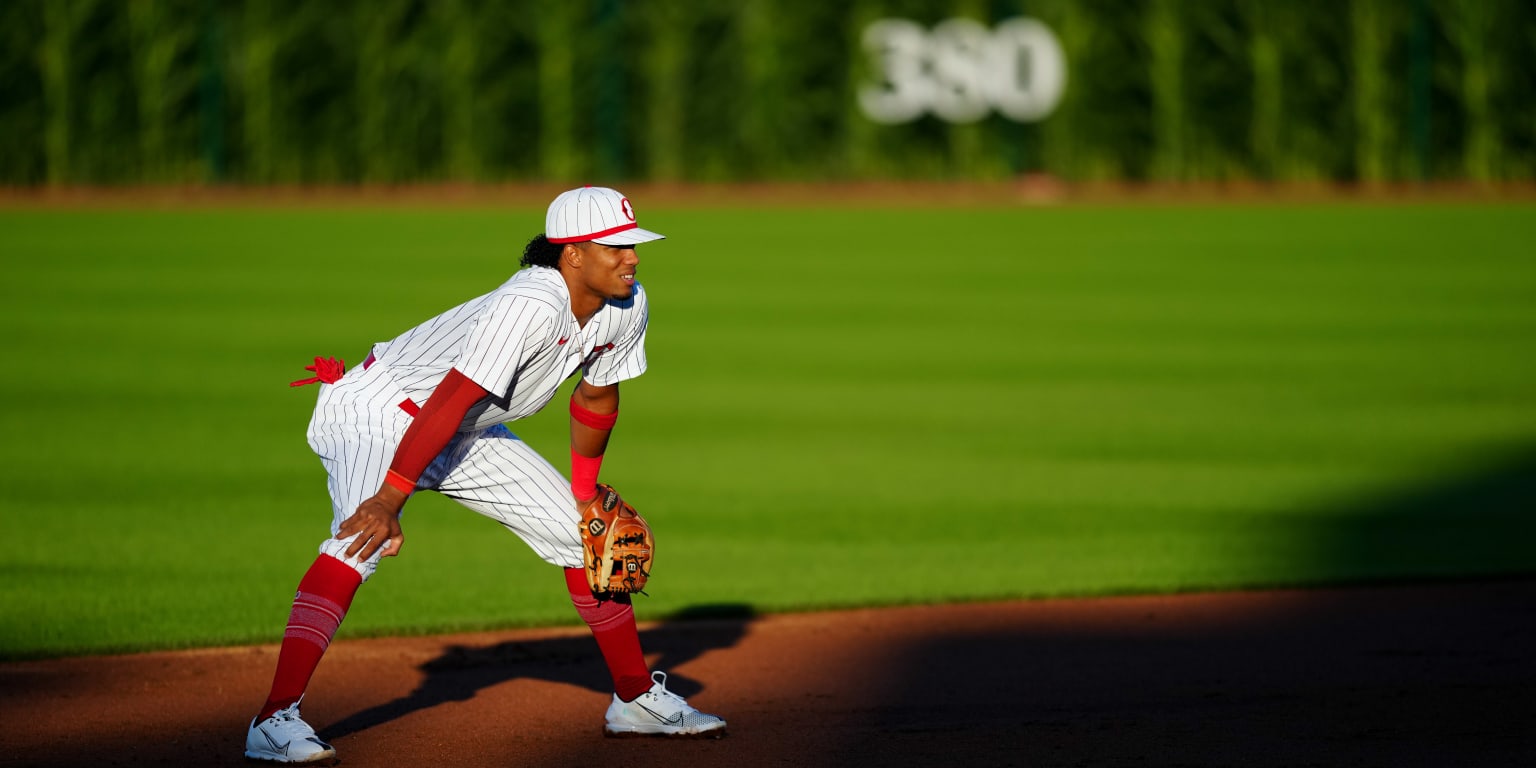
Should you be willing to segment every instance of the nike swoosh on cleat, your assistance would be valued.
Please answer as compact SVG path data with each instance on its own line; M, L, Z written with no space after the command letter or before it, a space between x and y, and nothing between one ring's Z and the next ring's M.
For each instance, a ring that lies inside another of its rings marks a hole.
M266 739L273 750L281 754L286 754L288 748L291 743L291 739L287 742L280 744L269 734L263 730L261 734Z
M682 727L684 720L683 713L679 712L670 717L664 717L656 712L641 704L640 708L662 723L676 727Z

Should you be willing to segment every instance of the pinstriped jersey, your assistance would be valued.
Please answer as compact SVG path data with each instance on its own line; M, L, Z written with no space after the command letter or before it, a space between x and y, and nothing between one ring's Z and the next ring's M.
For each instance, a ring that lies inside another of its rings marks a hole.
M647 297L638 282L628 300L606 302L582 328L573 316L568 288L557 268L531 267L521 270L494 291L465 302L372 349L377 365L383 365L396 384L420 406L452 367L490 392L492 397L470 410L459 431L474 431L530 416L548 404L562 383L579 369L587 382L601 387L639 376L647 369L644 344L648 318Z

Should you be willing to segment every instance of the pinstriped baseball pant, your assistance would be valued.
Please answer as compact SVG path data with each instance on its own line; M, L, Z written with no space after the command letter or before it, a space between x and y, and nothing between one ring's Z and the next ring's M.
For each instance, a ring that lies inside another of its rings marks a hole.
M502 425L473 434L458 434L419 478L417 488L437 491L474 511L497 521L526 542L542 560L566 569L583 566L578 513L567 481L551 464ZM354 567L366 582L379 565L380 554L362 562L344 555L353 538L341 539L334 537L342 522L379 489L411 417L398 406L405 397L381 365L354 369L333 385L323 385L308 430L308 441L326 469L333 510L331 537L322 543L319 550Z

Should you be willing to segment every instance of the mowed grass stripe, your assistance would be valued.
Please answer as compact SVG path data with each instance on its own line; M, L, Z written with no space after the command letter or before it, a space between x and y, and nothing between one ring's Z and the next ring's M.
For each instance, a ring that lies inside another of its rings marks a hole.
M642 248L641 278L653 298L649 373L625 386L623 415L604 469L659 529L658 571L641 613L652 618L698 606L745 605L761 610L1530 572L1536 465L1536 265L1526 252L1536 233L1531 206L1091 207L954 210L702 210L646 206L646 225L670 237ZM330 520L322 472L302 439L315 392L287 388L314 354L337 354L356 364L370 344L501 282L542 217L541 210L350 210L0 211L0 247L12 275L0 289L2 329L16 346L3 384L6 481L0 554L0 654L9 657L276 640L295 584ZM428 494L407 509L405 553L364 589L343 636L575 622L555 572L490 522ZM516 430L563 467L564 411L552 408Z

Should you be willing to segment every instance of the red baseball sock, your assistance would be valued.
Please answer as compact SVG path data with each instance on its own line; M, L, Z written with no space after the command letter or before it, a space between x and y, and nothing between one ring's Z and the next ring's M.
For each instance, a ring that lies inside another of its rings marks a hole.
M650 690L653 683L641 649L632 605L627 595L601 600L596 599L586 581L584 568L569 568L564 570L567 588L578 613L589 626L612 676L615 692L621 700L631 701Z
M330 555L320 555L301 579L281 646L274 680L267 700L258 716L259 721L296 702L303 694L318 664L344 617L361 582L361 577L356 570Z

